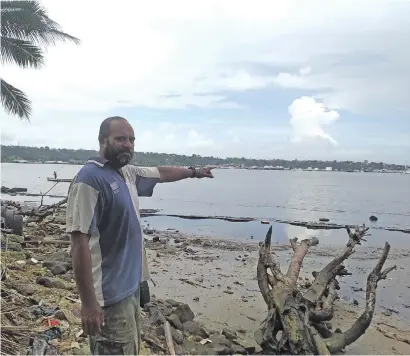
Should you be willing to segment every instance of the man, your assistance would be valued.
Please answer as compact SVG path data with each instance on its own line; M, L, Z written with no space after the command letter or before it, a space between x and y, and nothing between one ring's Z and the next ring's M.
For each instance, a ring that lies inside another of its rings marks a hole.
M71 234L71 250L74 274L82 303L81 312L83 331L89 337L91 354L138 354L140 343L139 316L139 286L143 270L142 266L144 257L142 231L139 215L138 196L151 196L156 183L173 182L188 178L213 178L210 168L190 169L179 167L160 167L142 168L130 165L134 150L134 132L127 120L121 117L110 117L101 123L99 135L100 152L98 157L88 160L74 179L69 189L67 208L67 232Z

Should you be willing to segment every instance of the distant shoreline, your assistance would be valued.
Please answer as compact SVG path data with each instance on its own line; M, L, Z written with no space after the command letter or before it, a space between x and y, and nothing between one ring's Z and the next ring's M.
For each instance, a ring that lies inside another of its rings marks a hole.
M270 158L232 157L227 157L203 156L196 154L183 154L135 151L134 161L136 165L143 166L211 166L228 168L232 167L253 169L258 168L266 168L279 170L290 169L313 169L346 171L365 170L363 171L384 170L391 170L404 171L410 168L409 164L402 163L400 164L370 161L365 159L360 161L340 160L296 159ZM2 162L17 162L24 163L28 162L49 163L51 164L55 162L62 164L83 164L90 158L99 154L96 150L57 148L51 148L47 146L41 147L6 145L1 145L1 158Z
M394 170L387 169L363 170L353 170L333 169L329 169L311 168L313 167L305 168L271 167L246 167L224 166L214 166L214 169L249 170L276 171L297 171L320 172L334 172L357 173L383 173L410 174L410 169ZM17 164L37 164L60 165L71 165L73 166L80 165L80 166L85 164L85 162L77 163L68 162L60 161L47 161L43 162L35 161L28 161L20 160L18 161L3 161L0 163ZM167 166L165 163L161 165ZM332 168L331 166L326 168Z

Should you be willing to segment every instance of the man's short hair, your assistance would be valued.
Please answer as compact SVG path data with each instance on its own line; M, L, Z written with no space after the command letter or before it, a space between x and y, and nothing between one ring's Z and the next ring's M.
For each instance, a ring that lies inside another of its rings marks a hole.
M100 142L103 139L108 137L110 133L111 128L111 124L113 121L120 120L126 120L125 118L118 116L112 116L114 117L109 117L104 120L101 124L100 126L98 138Z

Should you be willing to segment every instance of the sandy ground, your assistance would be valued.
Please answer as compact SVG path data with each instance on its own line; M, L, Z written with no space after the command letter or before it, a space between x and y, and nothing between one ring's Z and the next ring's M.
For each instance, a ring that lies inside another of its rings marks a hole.
M160 243L148 243L148 255L152 278L156 285L150 284L151 292L158 297L165 299L169 298L188 303L196 315L197 320L210 329L220 329L227 326L241 330L246 330L245 338L250 342L254 342L253 334L266 315L266 306L259 291L256 279L256 267L258 255L258 243L211 239L204 237L181 237L181 234L173 231L155 232L147 237L160 236ZM385 267L397 264L398 269L391 274L387 280L379 282L376 311L371 326L361 338L346 349L347 354L410 354L410 345L386 337L378 329L410 338L409 308L410 300L410 276L407 267L410 261L410 252L405 250L392 250ZM349 260L346 266L353 275L345 278L341 285L340 298L337 305L333 328L339 327L344 331L356 320L364 307L365 292L359 288L365 289L367 275L376 263L382 250L362 246ZM331 259L338 249L329 247L315 248L305 257L302 278L310 277L313 270L317 270ZM287 246L275 246L275 257L280 263L283 271L286 267L292 252ZM190 243L186 248L180 248L181 240ZM352 303L355 298L359 305Z

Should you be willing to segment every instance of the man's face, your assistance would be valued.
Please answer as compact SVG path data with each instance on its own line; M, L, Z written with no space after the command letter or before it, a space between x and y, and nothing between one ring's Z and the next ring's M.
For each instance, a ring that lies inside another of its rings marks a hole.
M127 121L123 120L116 120L111 123L111 127L109 136L104 141L102 145L104 156L106 159L110 161L112 166L116 168L120 168L130 163L133 157L134 151L134 140L135 142L134 132L131 126Z

